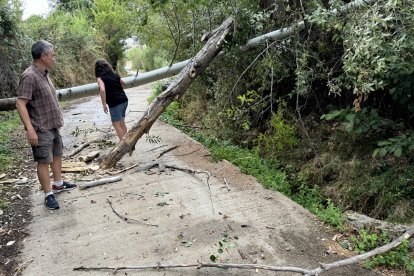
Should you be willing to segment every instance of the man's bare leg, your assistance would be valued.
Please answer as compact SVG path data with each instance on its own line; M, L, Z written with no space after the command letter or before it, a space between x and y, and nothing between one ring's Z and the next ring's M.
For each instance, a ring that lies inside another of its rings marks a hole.
M45 194L51 192L51 187L49 173L49 165L51 164L45 163L38 163L37 168L37 173L39 181Z
M53 177L54 181L58 181L62 180L61 168L62 166L62 156L55 156L53 157L53 161L50 165L51 169L52 169Z

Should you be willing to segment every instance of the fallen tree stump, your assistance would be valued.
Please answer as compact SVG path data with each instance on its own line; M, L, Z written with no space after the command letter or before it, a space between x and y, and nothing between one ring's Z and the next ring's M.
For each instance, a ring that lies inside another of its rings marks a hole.
M233 31L234 19L230 17L224 21L220 27L213 31L211 36L203 48L199 52L186 66L179 74L175 80L171 83L167 89L154 99L145 113L138 122L134 124L128 132L123 138L100 163L101 169L107 169L112 167L127 153L132 149L144 133L148 133L153 124L169 105L173 101L183 95L193 80L205 70L209 64L218 54L224 45L226 36Z

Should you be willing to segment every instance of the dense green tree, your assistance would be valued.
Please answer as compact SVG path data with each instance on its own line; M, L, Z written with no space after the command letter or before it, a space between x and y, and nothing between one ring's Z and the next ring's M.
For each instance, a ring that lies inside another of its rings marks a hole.
M30 55L27 51L28 46L30 43L20 29L20 24L22 13L20 1L14 1L0 0L0 98L15 96L17 92L18 79L21 71L21 67L23 67L30 62Z
M41 39L47 40L54 44L57 55L57 65L52 73L55 85L60 88L73 86L92 81L94 80L94 62L98 57L102 56L102 51L95 39L94 30L87 16L87 11L83 12L69 13L60 10L56 10L46 18L35 16L28 18L24 23L24 30L30 36L33 41Z
M92 10L94 21L94 26L97 32L98 40L114 69L116 69L119 61L121 60L124 54L126 43L126 39L130 37L133 34L132 27L135 21L134 18L136 12L125 2L116 0L95 0Z
M49 1L55 9L59 9L65 11L71 12L75 12L81 10L89 9L91 8L93 4L93 0L49 0Z

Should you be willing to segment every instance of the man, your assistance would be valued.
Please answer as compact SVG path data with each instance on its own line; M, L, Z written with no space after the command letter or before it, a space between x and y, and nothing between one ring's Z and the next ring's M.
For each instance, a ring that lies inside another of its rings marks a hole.
M24 71L20 80L16 106L27 133L28 141L32 148L34 160L37 162L37 173L39 181L45 194L45 204L48 209L58 209L59 205L53 193L76 188L76 185L62 180L61 175L63 148L62 138L59 132L59 128L63 126L63 117L59 105L55 89L48 75L48 71L54 67L55 61L55 53L52 44L43 40L35 42L32 46L32 50L33 64ZM53 173L54 180L51 186L49 174L49 165Z

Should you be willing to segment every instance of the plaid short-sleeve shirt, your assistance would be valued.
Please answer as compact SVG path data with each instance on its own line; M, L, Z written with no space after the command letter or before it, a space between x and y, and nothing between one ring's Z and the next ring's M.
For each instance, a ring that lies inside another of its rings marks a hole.
M35 65L30 65L23 73L20 80L18 92L18 98L29 100L27 106L32 125L39 128L43 131L63 127L63 118L61 110L59 106L55 89L47 73L47 71L43 72L36 68Z

